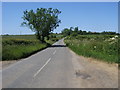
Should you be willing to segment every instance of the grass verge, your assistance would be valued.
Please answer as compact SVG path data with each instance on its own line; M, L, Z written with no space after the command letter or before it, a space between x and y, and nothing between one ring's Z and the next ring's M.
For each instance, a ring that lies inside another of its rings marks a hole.
M15 43L11 45L11 44L4 45L4 44L3 42L2 51L2 58L3 62L5 60L15 60L19 59L24 58L31 55L32 54L45 48L49 46L46 44L39 43L37 42L33 42L32 44L32 40L29 44L22 44L24 43L20 44L15 44Z
M25 58L33 54L46 48L50 46L58 40L60 39L56 38L57 39L53 38L55 39L51 38L50 40L46 40L46 43L40 43L37 39L36 41L35 36L29 35L30 36L25 35L27 36L23 35L25 36L20 35L22 36L18 35L20 36L15 35L17 36L9 36L5 37L5 35L2 40L2 61L15 60L16 60L20 59Z
M119 38L116 38L113 40L110 39L114 37L114 36L89 36L85 35L87 36L80 35L82 36L71 37L67 37L65 40L66 45L77 54L80 55L88 57L92 57L99 60L105 61L109 63L120 63L118 56L119 56L118 49L120 49L119 44L118 46L118 41L117 39Z

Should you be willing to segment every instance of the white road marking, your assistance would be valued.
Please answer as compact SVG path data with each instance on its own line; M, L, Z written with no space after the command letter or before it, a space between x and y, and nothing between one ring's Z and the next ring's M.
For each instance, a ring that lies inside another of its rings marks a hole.
M49 58L43 66L35 73L33 77L36 77L38 73L40 73L43 68L50 62L51 58Z
M53 53L53 56L56 52L56 49Z

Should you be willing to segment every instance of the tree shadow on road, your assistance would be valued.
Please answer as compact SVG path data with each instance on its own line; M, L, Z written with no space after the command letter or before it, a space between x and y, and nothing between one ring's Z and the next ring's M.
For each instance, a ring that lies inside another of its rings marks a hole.
M49 46L52 47L66 47L66 45L51 45L53 46Z

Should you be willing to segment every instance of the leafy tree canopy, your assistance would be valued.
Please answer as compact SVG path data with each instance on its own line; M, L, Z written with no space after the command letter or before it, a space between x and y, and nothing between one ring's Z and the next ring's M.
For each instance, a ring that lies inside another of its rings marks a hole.
M62 21L58 19L58 15L62 12L57 9L47 8L49 9L43 8L37 8L37 10L35 11L32 10L28 11L29 10L24 11L24 14L22 18L23 18L24 22L22 23L23 27L24 25L29 27L30 29L36 33L37 39L38 39L43 42L44 42L44 37L48 37L49 39L49 36L50 32L51 32L58 27L60 22Z

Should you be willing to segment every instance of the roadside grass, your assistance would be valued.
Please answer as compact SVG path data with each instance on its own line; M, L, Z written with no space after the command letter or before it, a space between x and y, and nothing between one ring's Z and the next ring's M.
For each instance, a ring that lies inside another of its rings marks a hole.
M36 44L34 45L14 45L10 46L10 45L4 47L3 45L2 59L3 60L18 60L16 59L24 58L38 51L39 50L43 49L44 48L48 46L45 44Z
M34 35L2 35L2 40L7 39L18 39L31 40L36 40L36 36Z
M107 36L103 35L79 35L75 37L73 37L71 36L66 38L65 41L66 45L72 50L79 55L83 55L83 56L96 58L96 59L108 62L109 63L120 63L119 57L117 56L119 56L119 52L120 46L118 44L118 37L116 37L112 35L105 35Z
M3 36L2 41L2 59L3 61L8 60L16 60L27 57L37 52L46 48L50 46L58 40L59 39L53 40L52 41L52 37L50 40L46 40L46 43L42 43L38 40L36 39L35 35L20 35L22 36L18 35L11 35L7 36Z

